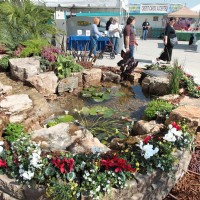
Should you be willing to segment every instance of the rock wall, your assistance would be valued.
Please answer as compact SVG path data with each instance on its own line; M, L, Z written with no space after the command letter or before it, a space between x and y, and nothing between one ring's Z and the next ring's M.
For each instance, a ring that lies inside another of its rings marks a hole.
M190 161L191 156L190 151L186 150L187 151L177 151L176 156L178 161L175 165L173 171L170 173L165 173L158 170L153 172L146 175L136 174L135 179L127 182L128 186L126 189L120 190L113 189L112 192L104 197L104 200L162 200L170 191L179 178L182 176L187 169ZM10 179L4 175L0 175L0 199L3 200L41 200L41 199L45 200L44 196L44 188L39 187L36 189L30 189L26 187L23 187L17 183L14 179ZM89 200L89 198L83 196L81 200Z

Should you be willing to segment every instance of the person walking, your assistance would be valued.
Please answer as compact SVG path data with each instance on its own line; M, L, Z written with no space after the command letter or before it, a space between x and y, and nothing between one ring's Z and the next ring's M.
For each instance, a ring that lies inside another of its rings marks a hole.
M150 24L147 19L148 18L146 18L142 25L143 29L142 35L142 39L145 40L147 39L148 32L150 25Z
M120 34L122 31L121 27L118 22L119 21L117 17L114 17L112 23L109 28L109 36L114 48L115 55L117 55L119 52L119 42Z
M170 64L171 60L173 47L175 45L171 44L170 39L175 38L176 36L175 29L173 27L174 23L175 25L176 19L173 17L172 16L169 20L169 23L167 25L165 29L164 40L164 51L161 53L160 57L156 59L157 61L164 60L162 61L167 61L167 64Z
M99 24L100 20L100 19L96 17L93 19L93 23L90 31L90 37L91 49L89 55L91 58L92 54L93 53L96 58L96 54L97 42L98 38L102 36L102 34L103 33L99 32L97 25Z
M136 40L135 34L133 28L134 25L136 20L135 21L135 17L131 16L129 16L127 20L126 25L124 29L124 45L126 49L126 52L129 51L129 58L134 58L134 46L137 45Z

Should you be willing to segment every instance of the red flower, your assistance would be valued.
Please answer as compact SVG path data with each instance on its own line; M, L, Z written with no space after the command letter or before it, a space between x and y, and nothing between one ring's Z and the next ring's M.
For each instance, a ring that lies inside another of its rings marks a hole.
M199 90L200 90L200 86L197 86L196 89Z
M177 129L177 131L181 130L181 128L176 122L172 122L172 126Z
M151 138L151 136L149 135L145 137L143 141L146 145L147 144Z
M6 167L7 165L6 161L3 161L1 158L0 161L0 167Z
M73 171L74 164L74 160L73 158L67 159L65 158L62 160L58 158L53 158L52 161L51 161L53 165L57 168L59 168L60 172L63 173L67 173L67 170L71 171L69 172Z
M111 159L102 159L100 160L101 166L105 166L106 171L107 170L110 168L113 169L114 167L114 171L117 173L119 172L126 171L135 172L136 171L135 169L131 167L131 165L126 163L126 160L122 158L117 158L119 157L115 156Z

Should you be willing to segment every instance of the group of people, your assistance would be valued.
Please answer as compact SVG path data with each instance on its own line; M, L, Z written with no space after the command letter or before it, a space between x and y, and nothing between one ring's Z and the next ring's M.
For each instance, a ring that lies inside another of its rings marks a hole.
M122 32L122 29L119 23L119 21L117 17L111 18L109 20L106 24L106 30L108 31L109 37L113 45L116 56L119 52L119 41L120 35L123 31L124 46L126 50L126 52L129 52L129 58L134 58L134 50L137 45L136 39L136 35L134 30L134 26L136 21L135 17L131 16L129 16L126 22L126 24ZM176 20L173 17L169 19L169 23L167 25L165 29L164 38L164 50L162 54L157 59L157 61L161 60L166 61L170 63L172 55L173 44L171 44L170 39L176 37L175 28L174 30L173 26ZM100 23L100 19L96 17L95 17L92 25L90 34L91 48L89 55L90 57L93 53L95 57L96 55L97 41L99 37L106 36L98 30L98 24ZM150 24L146 18L142 25L143 29L142 38L144 40L148 39L147 38L148 31L150 27Z

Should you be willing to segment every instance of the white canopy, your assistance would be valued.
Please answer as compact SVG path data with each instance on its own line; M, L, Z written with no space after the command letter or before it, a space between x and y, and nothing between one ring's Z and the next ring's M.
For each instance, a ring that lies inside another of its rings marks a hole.
M31 0L34 2L40 4L38 3L43 3L48 7L59 7L59 6L67 8L89 8L87 7L96 8L120 8L120 7L126 10L128 10L129 0Z
M200 12L200 4L199 4L194 7L190 9L194 11Z

